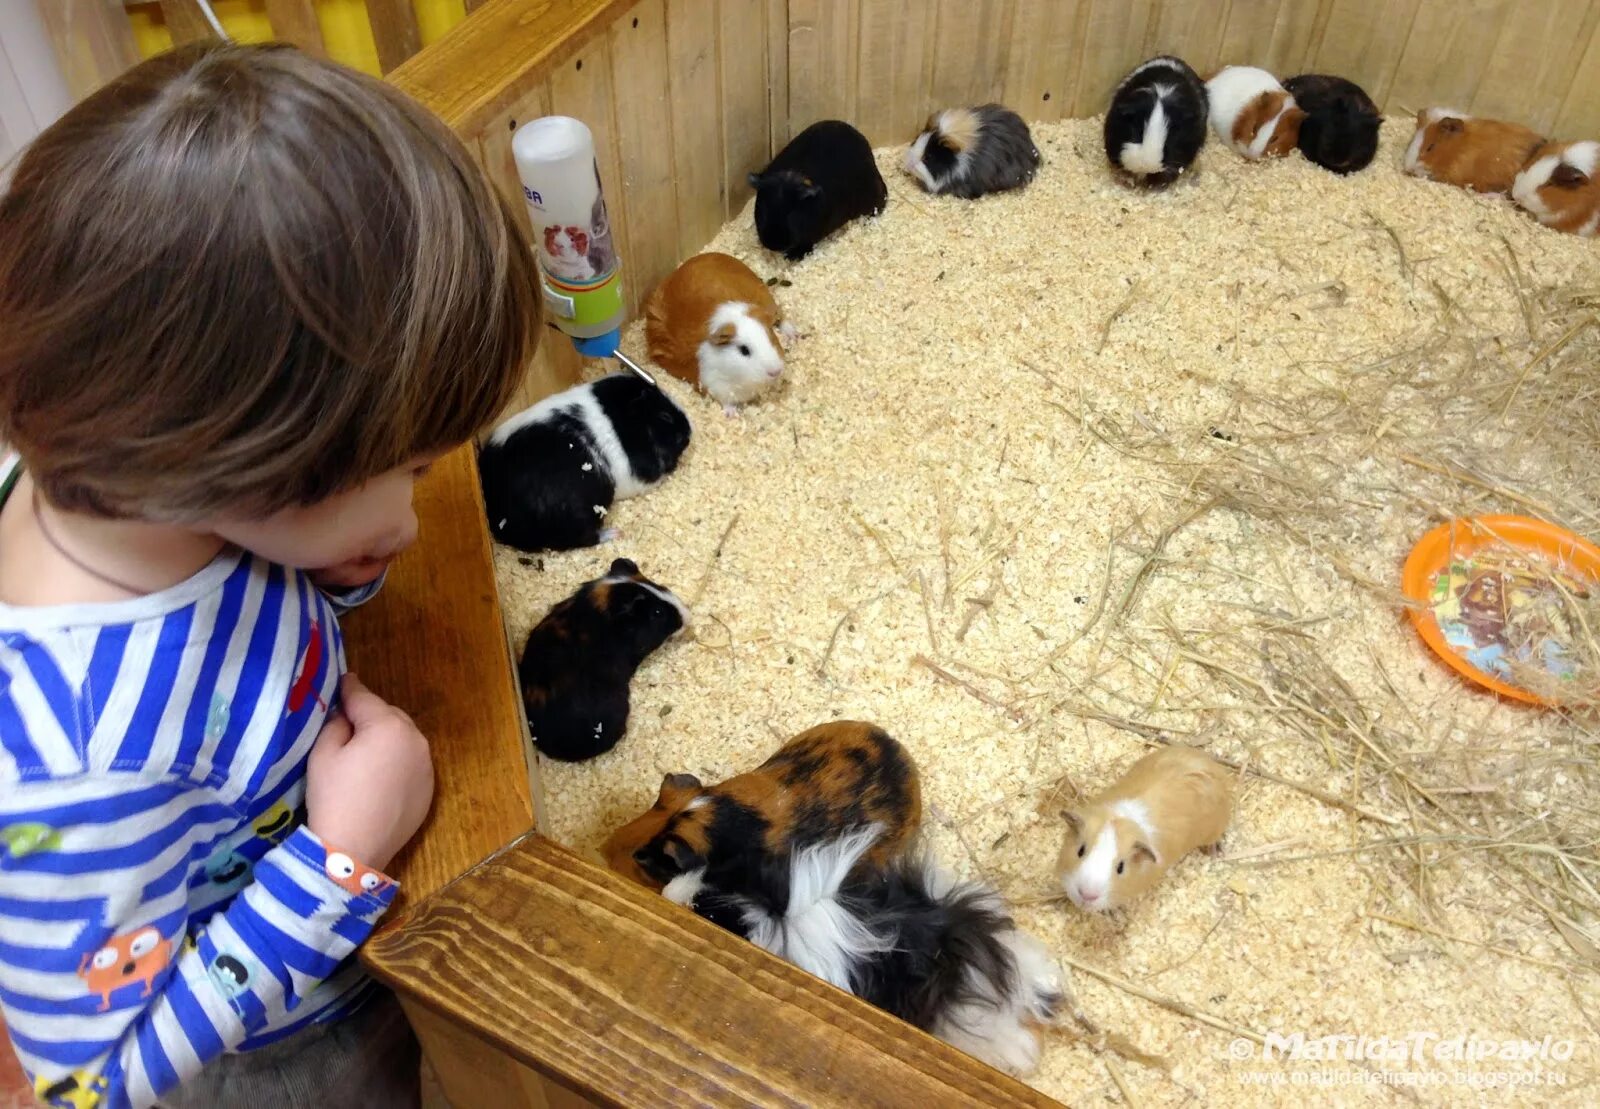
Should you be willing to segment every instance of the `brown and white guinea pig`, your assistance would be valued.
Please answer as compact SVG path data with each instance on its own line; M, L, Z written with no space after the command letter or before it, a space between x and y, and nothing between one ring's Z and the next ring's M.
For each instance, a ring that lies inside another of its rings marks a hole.
M1042 160L1028 127L1016 112L994 103L973 107L950 108L931 115L921 134L911 144L904 158L903 167L930 193L972 199L991 193L1021 188L1033 179Z
M1485 193L1509 193L1517 175L1544 140L1540 135L1521 124L1473 117L1447 108L1433 107L1418 113L1416 130L1404 154L1403 169L1408 174Z
M1121 907L1153 886L1171 866L1192 850L1219 843L1230 821L1234 777L1219 762L1193 747L1171 746L1156 750L1135 762L1112 786L1066 813L1068 829L1057 866L1063 890L1077 906L1094 912Z
M765 249L783 253L791 262L805 258L822 240L854 219L880 214L887 201L887 188L878 170L867 138L851 125L840 120L825 120L812 124L792 139L762 171L749 174L749 182L756 192L754 217L759 240Z
M1286 79L1282 84L1305 114L1298 136L1298 146L1302 154L1316 165L1342 175L1360 171L1371 163L1377 152L1382 118L1377 106L1360 86L1342 77L1318 74L1303 74Z
M708 787L691 774L668 774L663 780L656 805L612 834L602 849L610 868L657 891L682 874L703 869L710 880L731 888L746 888L769 866L787 862L798 849L873 824L881 829L863 858L865 864L880 869L903 850L921 825L920 775L903 746L881 729L865 722L839 721L817 726L793 738L757 768Z
M1546 143L1536 150L1514 181L1512 195L1514 201L1547 227L1582 236L1595 236L1600 229L1600 164L1600 142L1590 140L1570 143Z
M604 577L585 583L575 594L553 607L529 635L520 660L519 675L532 742L543 755L565 761L583 761L609 751L625 734L629 712L631 679L646 657L688 624L688 610L672 592L645 578L632 560L616 559Z
M1173 56L1158 56L1139 65L1124 78L1114 93L1104 124L1104 142L1109 162L1135 184L1159 188L1170 184L1193 163L1205 140L1209 103L1204 83L1187 63Z
M686 260L655 289L646 305L646 338L649 357L674 376L699 386L731 415L738 404L752 400L762 392L776 386L784 370L783 340L794 336L768 287L747 265L730 255L711 251Z
M1206 83L1211 125L1218 137L1238 153L1251 160L1286 156L1296 147L1305 113L1296 103L1294 98L1270 72L1256 67L1228 66Z

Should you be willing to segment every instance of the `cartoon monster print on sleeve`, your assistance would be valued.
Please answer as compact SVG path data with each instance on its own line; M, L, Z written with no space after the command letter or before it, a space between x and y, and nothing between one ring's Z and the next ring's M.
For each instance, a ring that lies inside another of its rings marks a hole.
M330 849L325 859L325 871L329 878L353 895L358 896L374 892L388 885L390 880L380 872L356 862L351 856L341 851Z
M0 829L0 843L13 860L17 860L42 851L52 851L60 848L61 836L57 830L41 823L30 823L11 824Z
M154 981L168 966L171 960L171 945L154 926L148 926L113 938L97 950L84 955L77 972L92 992L101 996L100 1012L109 1009L113 995L117 990L136 984L143 985L139 997L149 996L152 992Z
M257 838L264 840L275 845L282 842L292 830L295 815L292 809L284 802L280 800L252 821L252 830Z
M35 1081L34 1092L41 1104L59 1109L96 1109L101 1103L109 1089L109 1080L103 1075L90 1076L87 1072L78 1071L59 1078L41 1076Z

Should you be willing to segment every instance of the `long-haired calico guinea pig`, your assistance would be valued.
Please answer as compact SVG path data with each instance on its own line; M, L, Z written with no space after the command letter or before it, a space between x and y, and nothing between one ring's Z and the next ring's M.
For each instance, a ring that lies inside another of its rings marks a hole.
M1516 176L1544 140L1539 134L1520 124L1472 117L1450 109L1435 107L1418 113L1417 128L1405 152L1403 164L1406 173L1483 193L1507 193L1512 189Z
M881 837L878 826L868 824L801 848L784 864L751 875L696 869L674 878L663 891L668 898L801 968L936 1036L992 1066L1020 1076L1035 1069L1040 1052L1034 1025L1051 1021L1064 996L1059 970L1036 939L1018 930L1002 897L988 885L956 880L924 854L897 857L885 868L863 865Z
M1305 112L1295 103L1294 98L1271 73L1256 67L1228 66L1207 82L1210 121L1216 134L1238 153L1252 160L1285 156L1295 149Z
M1176 180L1194 161L1204 143L1208 112L1208 98L1205 85L1187 62L1172 56L1157 56L1139 65L1124 78L1114 93L1104 124L1104 142L1109 162L1135 184L1162 188Z
M952 108L933 114L906 154L903 167L930 193L973 199L990 193L1020 188L1032 180L1042 159L1026 124L1016 112L993 103L975 107Z
M1299 128L1298 149L1313 163L1338 174L1356 173L1371 163L1378 149L1381 115L1375 103L1359 85L1342 77L1318 74L1302 74L1287 79L1282 84L1306 115Z
M676 377L697 385L732 414L736 405L750 400L778 384L784 369L783 336L793 335L767 285L746 264L727 254L710 252L686 260L654 290L646 305L646 341L650 358Z
M782 253L791 261L803 259L819 242L854 219L880 214L887 200L887 188L877 168L867 139L849 123L826 119L810 125L787 144L764 170L749 175L749 182L756 192L754 215L759 241L767 249Z
M1170 745L1140 758L1112 786L1066 813L1068 828L1058 863L1061 884L1070 899L1081 908L1096 911L1119 908L1152 887L1171 866L1195 848L1217 845L1226 830L1232 810L1233 778L1227 768L1196 748Z
M839 721L814 727L793 738L757 768L708 787L691 774L667 774L654 807L612 834L602 850L611 869L655 890L688 871L705 870L715 878L733 874L732 885L739 889L767 866L785 866L795 850L867 823L878 824L881 833L863 857L868 864L881 868L904 848L921 823L921 799L919 774L903 746L881 729L865 722Z
M491 534L496 541L525 550L565 550L596 545L612 535L603 520L614 501L642 493L675 469L691 438L691 426L685 414L663 391L629 373L611 375L558 393L505 420L493 431L479 453L480 476Z
M1546 226L1582 236L1594 236L1600 229L1600 153L1600 141L1584 141L1571 143L1547 143L1538 148L1515 179L1512 191L1513 200Z
M565 761L583 761L609 751L624 735L628 718L632 675L653 651L688 624L688 610L672 592L643 577L636 563L617 558L604 577L585 583L575 594L553 607L529 635L519 664L519 677L532 740L542 754Z

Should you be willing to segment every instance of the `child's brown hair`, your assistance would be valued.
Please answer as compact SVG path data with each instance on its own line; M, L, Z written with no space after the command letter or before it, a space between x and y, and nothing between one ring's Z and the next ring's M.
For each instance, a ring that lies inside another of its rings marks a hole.
M111 516L191 523L220 513L262 515L323 499L415 458L470 439L509 402L538 339L540 320L536 267L513 219L454 135L438 120L385 83L285 47L203 46L180 49L141 64L73 108L26 150L0 203L0 440L17 449L46 498L62 508Z

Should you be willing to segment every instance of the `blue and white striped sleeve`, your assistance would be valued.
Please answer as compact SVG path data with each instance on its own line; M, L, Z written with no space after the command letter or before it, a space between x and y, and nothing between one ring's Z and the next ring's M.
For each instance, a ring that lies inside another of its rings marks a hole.
M103 1107L148 1106L268 1022L291 1012L363 942L395 894L395 884L299 828L256 862L253 882L197 932L188 933L188 880L196 847L237 815L188 783L100 777L22 785L0 797L0 1006L19 1057L40 1090L92 1090Z

